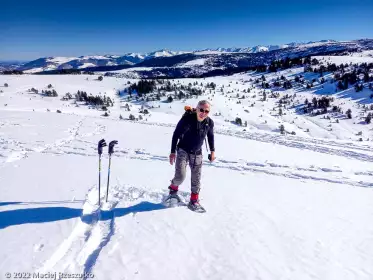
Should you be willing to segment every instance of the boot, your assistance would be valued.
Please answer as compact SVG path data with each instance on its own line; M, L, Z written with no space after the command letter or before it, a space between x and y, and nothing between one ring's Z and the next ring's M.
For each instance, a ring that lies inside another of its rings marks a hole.
M190 202L192 204L198 203L199 194L197 193L198 194L194 193L191 193Z
M178 195L178 186L172 185L172 184L167 188L170 190L168 195L163 202L166 207L175 206L181 202L182 202L179 196Z
M175 195L177 195L178 190L178 186L172 185L172 183L169 187L169 191L170 189L169 194L170 196Z
M193 211L200 213L203 213L207 211L200 205L199 200L199 194L193 193L191 193L191 196L190 201L188 205L188 208Z

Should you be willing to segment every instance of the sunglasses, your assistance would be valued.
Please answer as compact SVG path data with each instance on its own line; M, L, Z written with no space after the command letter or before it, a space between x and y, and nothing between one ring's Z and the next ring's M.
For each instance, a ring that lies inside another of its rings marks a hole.
M208 114L209 112L209 110L204 110L203 108L199 108L199 112Z

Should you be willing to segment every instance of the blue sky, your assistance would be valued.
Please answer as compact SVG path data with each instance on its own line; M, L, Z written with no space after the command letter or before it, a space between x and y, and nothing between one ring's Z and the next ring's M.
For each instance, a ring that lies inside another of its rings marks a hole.
M183 1L148 1L144 0L130 1L96 1L74 0L52 1L36 0L30 1L20 0L16 1L6 0L1 6L3 11L0 18L0 60L31 60L48 56L72 56L106 54L123 54L129 52L149 52L164 48L174 50L190 50L221 47L245 47L249 46L314 41L325 39L346 40L365 38L373 38L373 0L328 0L298 1L265 0L247 1L238 0L214 1L193 0Z

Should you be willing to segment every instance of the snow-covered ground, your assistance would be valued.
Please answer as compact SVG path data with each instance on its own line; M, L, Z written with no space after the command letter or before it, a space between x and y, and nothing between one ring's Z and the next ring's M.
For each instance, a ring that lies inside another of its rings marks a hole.
M353 63L352 64L358 63L356 64L365 63L373 63L372 51L366 51L364 52L351 54L351 56L312 56L312 58L316 58L316 59L330 63L334 63L337 65L348 63L347 64Z
M192 66L201 65L201 66L205 65L206 59L204 58L199 58L201 59L197 59L189 61L180 65L184 66Z
M247 73L226 77L175 80L171 82L207 84L213 82L217 85L215 91L207 89L202 97L212 102L211 118L215 121L216 162L209 163L205 150L201 194L201 202L208 212L201 214L192 212L185 207L165 208L161 204L175 169L168 162L172 134L186 104L196 105L198 98L168 103L163 101L131 102L130 112L123 110L127 97L115 94L137 80L106 77L100 83L95 75L45 75L0 76L0 86L7 82L10 87L0 87L0 273L0 279L7 279L7 272L15 279L19 271L30 277L63 273L86 274L85 279L171 279L274 279L373 280L373 174L372 125L359 123L360 104L369 104L369 99L355 99L353 90L331 94L336 98L335 104L352 109L353 119L339 118L339 123L318 116L312 117L297 113L294 108L283 108L284 114L279 117L276 97L261 101L263 89L254 88L253 80L262 76L257 73ZM109 96L116 101L107 118L102 112L82 104L77 107L70 101L59 100L66 92L74 94L79 90ZM97 142L103 139L119 141L111 160L110 184L108 202L105 201L109 157L106 149L102 159L101 192L102 207L98 210L98 165ZM320 85L309 90L297 88L279 92L280 96L296 94L295 103L326 93L329 89ZM31 88L45 90L50 83L58 93L59 97L44 97L26 92ZM264 75L268 81L282 75L289 77L302 73L301 67ZM126 118L131 113L137 117L142 104L151 112L141 121L119 120L119 114ZM182 197L187 203L190 191L190 171L181 187ZM284 124L286 131L294 131L297 135L280 135L279 124ZM248 122L246 128L232 123L237 116ZM245 99L236 99L237 94L246 95ZM303 73L308 80L313 74ZM362 136L355 135L362 130Z

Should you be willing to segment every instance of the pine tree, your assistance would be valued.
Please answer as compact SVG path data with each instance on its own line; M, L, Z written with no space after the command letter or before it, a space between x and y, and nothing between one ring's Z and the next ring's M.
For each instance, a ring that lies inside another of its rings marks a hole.
M367 124L370 124L372 116L372 115L373 114L369 113L366 118L365 121Z
M351 109L348 109L346 112L348 118L351 119L352 119L352 113Z
M314 108L318 108L317 107L318 102L315 96L312 100L313 106Z
M368 72L365 72L364 75L364 81L365 83L369 82L369 76Z
M242 122L241 118L237 117L236 116L235 122L236 124L242 126Z

